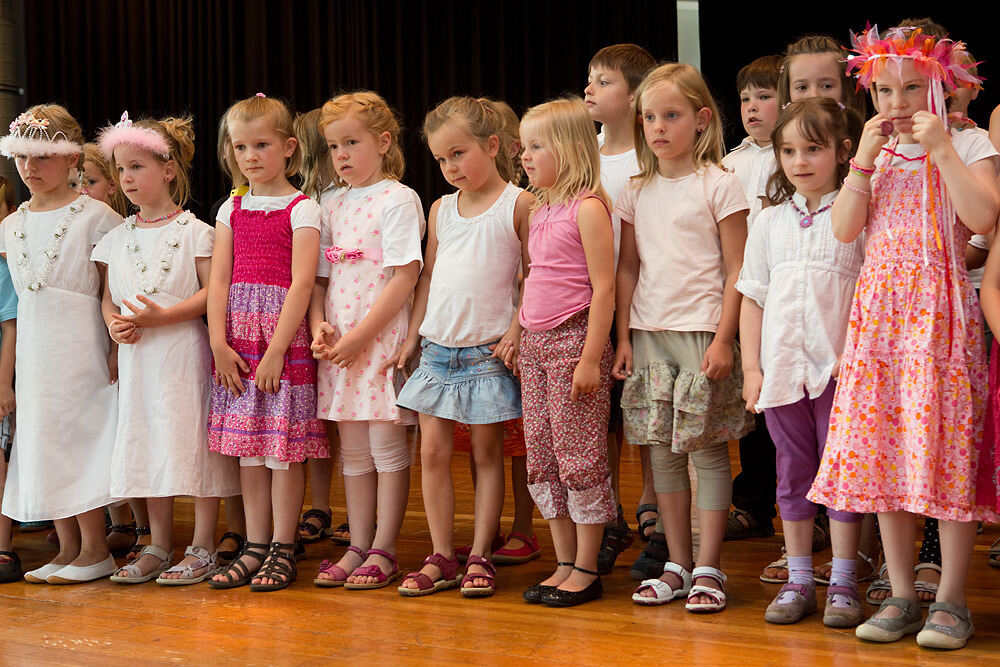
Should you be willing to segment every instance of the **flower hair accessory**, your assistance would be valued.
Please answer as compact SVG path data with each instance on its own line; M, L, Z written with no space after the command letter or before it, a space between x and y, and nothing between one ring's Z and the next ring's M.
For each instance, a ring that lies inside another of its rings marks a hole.
M108 160L112 160L114 148L123 144L131 145L148 151L165 160L170 160L170 149L164 137L158 131L148 128L136 127L126 111L124 111L119 122L112 126L107 126L101 130L98 139L98 144L101 151Z
M893 67L898 74L904 58L911 60L920 74L930 80L940 82L950 93L961 87L980 88L984 79L967 71L978 64L971 59L963 42L957 42L947 38L939 39L923 33L921 29L895 28L888 31L885 38L880 38L877 26L869 26L860 34L851 33L852 49L855 53L846 58L848 75L853 74L858 78L858 88L871 86L874 80L888 67Z
M9 126L9 133L0 139L0 154L12 158L17 155L70 155L82 153L83 147L78 143L69 140L64 132L58 131L50 135L49 131L50 121L44 118L40 119L29 111L25 111L12 121Z

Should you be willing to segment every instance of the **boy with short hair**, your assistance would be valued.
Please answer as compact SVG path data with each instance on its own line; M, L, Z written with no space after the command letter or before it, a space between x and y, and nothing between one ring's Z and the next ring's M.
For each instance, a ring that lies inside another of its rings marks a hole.
M771 143L771 134L779 114L777 88L783 60L782 56L771 55L758 58L742 68L737 75L737 89L741 102L741 117L747 136L738 147L725 156L722 163L734 172L743 186L749 204L748 229L762 209L768 179L778 168ZM733 508L728 518L725 540L774 535L773 519L776 515L776 451L761 413L755 417L755 429L739 441L741 471L733 481Z
M612 200L612 205L631 177L640 172L634 144L636 116L633 93L645 77L656 65L655 59L643 48L634 44L616 44L600 49L592 58L588 67L588 84L584 90L585 102L593 120L603 125L598 138L601 166L601 183ZM619 501L619 515L616 521L606 525L598 561L598 571L602 574L610 573L619 554L631 545L633 537L621 511L619 484L619 465L623 438L620 381L612 387L612 403L608 440L608 457L614 491ZM641 535L648 540L647 528L656 529L658 515L647 448L639 447L643 476L643 489L637 514ZM638 580L659 575L666 557L665 542L661 532L658 536L662 549L656 549L655 555L644 552L639 561L647 562L656 573L648 574L644 570ZM617 264L620 234L620 218L613 215L614 249Z
M739 146L724 157L723 164L737 175L746 193L750 210L748 217L748 229L762 208L762 198L766 196L766 182L777 167L771 143L771 134L779 114L777 88L783 57L776 55L760 57L742 68L737 75L737 90L741 101L740 110L743 126L748 135Z

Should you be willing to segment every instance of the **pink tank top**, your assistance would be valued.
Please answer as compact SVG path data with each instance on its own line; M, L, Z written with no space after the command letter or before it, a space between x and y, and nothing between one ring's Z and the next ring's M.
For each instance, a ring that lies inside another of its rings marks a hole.
M524 283L524 294L519 316L520 323L526 330L537 331L551 330L590 305L593 293L585 254L577 222L577 213L581 202L594 195L583 193L579 198L563 204L542 207L535 211L530 220L528 247L531 260L529 274Z

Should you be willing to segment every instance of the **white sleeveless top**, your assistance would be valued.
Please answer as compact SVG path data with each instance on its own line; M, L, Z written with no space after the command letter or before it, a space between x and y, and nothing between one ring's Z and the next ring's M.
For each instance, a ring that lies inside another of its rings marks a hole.
M438 245L429 292L426 314L419 330L420 335L437 344L447 347L466 347L486 344L498 340L509 328L516 312L518 297L518 276L521 258L521 242L514 229L513 217L516 200L523 190L509 182L505 189L489 209L475 217L465 218L458 213L458 192L443 197L437 214L436 227Z

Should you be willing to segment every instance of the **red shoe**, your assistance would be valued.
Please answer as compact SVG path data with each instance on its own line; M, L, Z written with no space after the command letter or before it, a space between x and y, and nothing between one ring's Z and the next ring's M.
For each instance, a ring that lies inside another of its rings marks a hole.
M519 532L512 532L507 539L516 539L522 542L522 546L515 549L504 546L493 552L493 562L497 564L519 564L527 562L540 556L540 549L536 535L532 534L530 538L524 534Z
M467 544L455 549L455 556L459 562L465 563L470 555L472 546L471 544ZM502 532L498 532L491 545L491 554L502 548L506 542L505 536Z

